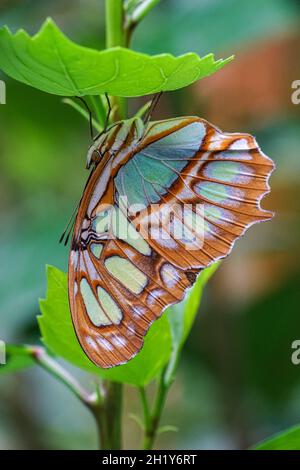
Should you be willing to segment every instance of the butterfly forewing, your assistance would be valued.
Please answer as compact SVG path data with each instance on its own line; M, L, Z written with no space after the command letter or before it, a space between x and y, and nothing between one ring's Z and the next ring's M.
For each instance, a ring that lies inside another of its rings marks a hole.
M270 218L272 214L261 209L260 201L265 193L269 191L268 179L273 169L273 162L262 153L253 137L246 134L225 134L204 120L192 117L150 123L143 131L140 119L122 122L105 140L106 151L96 168L85 190L77 216L69 262L69 294L72 317L77 336L85 352L94 363L102 367L111 367L128 361L141 349L144 337L151 323L162 313L166 306L180 301L189 287L193 284L200 270L229 253L235 241L251 224Z

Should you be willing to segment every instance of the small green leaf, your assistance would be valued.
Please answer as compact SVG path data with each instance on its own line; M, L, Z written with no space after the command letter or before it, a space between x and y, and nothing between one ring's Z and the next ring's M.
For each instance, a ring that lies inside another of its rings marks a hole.
M186 86L217 71L233 58L215 61L212 53L202 58L193 52L177 57L167 54L151 56L120 47L99 51L81 46L69 40L60 30L52 20L48 18L35 36L31 37L23 30L19 30L14 36L7 27L0 28L0 68L9 76L28 85L49 93L66 96L98 95L106 92L112 95L123 97L129 97L140 96L158 92L175 90Z
M263 441L251 449L255 450L300 450L300 426L298 425L288 429L269 438Z
M138 5L142 3L143 0L125 0L124 3L124 9L127 15L131 15L134 10Z
M171 350L171 343L170 326L166 315L164 315L153 324L146 336L143 348L140 353L126 364L109 369L102 369L95 366L84 353L77 340L71 320L68 300L67 287L67 278L66 274L54 267L48 265L47 272L47 277L48 287L46 299L40 301L40 307L42 315L38 317L38 320L44 344L56 355L83 369L101 376L109 380L141 386L145 385L153 379L166 364L169 358Z
M6 347L6 364L0 365L0 373L9 373L16 372L23 369L33 366L35 363L34 359L32 356L30 349L25 346L19 346L7 344Z
M198 277L196 283L182 302L171 307L167 311L167 313L171 328L172 344L172 354L166 371L164 381L168 386L173 380L179 357L182 348L189 334L200 306L203 290L206 284L218 267L220 263L214 263L214 264L202 271Z

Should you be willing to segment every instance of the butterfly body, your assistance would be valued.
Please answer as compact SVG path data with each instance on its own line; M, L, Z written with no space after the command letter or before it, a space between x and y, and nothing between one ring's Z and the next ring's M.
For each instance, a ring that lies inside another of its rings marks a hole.
M87 166L95 166L84 192L76 219L69 261L69 297L73 323L81 346L92 361L103 368L125 363L141 349L144 337L151 323L160 316L165 307L180 301L201 270L230 252L235 241L253 223L270 218L272 214L260 208L260 199L269 190L268 179L273 167L272 161L262 153L253 137L246 134L224 134L206 121L196 117L186 117L144 124L139 118L116 123L90 147L87 158Z

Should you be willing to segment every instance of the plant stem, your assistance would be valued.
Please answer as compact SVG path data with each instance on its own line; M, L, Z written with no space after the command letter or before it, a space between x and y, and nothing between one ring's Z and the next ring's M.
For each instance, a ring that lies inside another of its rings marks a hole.
M105 122L107 111L105 106L102 100L102 98L103 97L99 96L92 95L89 97L96 116L101 128L101 130L103 130Z
M125 38L123 20L124 13L123 8L123 0L106 0L105 4L106 20L106 48L111 48L125 45ZM116 97L110 97L111 104L113 109L115 109L115 120L120 120L125 119L126 115L126 102L124 98Z
M169 388L165 383L164 378L164 372L160 375L157 392L152 412L148 416L146 411L148 407L147 400L143 407L144 412L145 428L145 432L143 445L143 449L148 450L152 449L156 438L163 409ZM141 393L142 403L146 400L145 392Z
M123 394L122 385L112 382L107 381L104 385L104 392L103 390L104 399L100 406L95 406L92 410L97 425L99 437L99 448L103 449L118 450L122 449L121 419L122 413L122 405L123 401L122 396Z
M79 112L80 115L84 117L88 122L89 120L89 115L87 111L82 107L71 99L69 98L65 98L61 101L65 104L69 105L74 109ZM101 127L100 123L93 118L92 117L92 122L94 129L96 129L97 132L101 132L103 129L103 127Z
M139 387L139 391L141 400L144 418L144 424L145 430L149 428L150 428L151 416L151 415L148 403L146 392L144 387Z
M123 0L106 0L105 6L106 18L106 48L110 48L118 46L124 46L123 16Z

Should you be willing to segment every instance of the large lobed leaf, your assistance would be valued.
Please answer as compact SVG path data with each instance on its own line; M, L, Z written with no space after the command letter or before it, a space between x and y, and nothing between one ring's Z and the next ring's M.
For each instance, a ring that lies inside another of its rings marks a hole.
M51 19L47 19L36 36L30 37L23 29L14 34L6 27L0 28L0 68L9 76L28 85L49 93L66 96L98 95L106 92L112 95L124 97L140 96L158 92L176 90L192 83L217 71L233 58L215 61L212 53L202 58L194 53L188 53L178 57L167 54L151 56L120 47L99 51L81 46L69 40Z
M220 262L216 262L208 268L201 272L195 284L181 303L174 305L167 310L167 314L170 325L172 342L172 350L168 365L165 372L164 379L166 385L170 385L175 375L177 366L182 348L189 334L192 327L201 302L204 287L219 266Z

